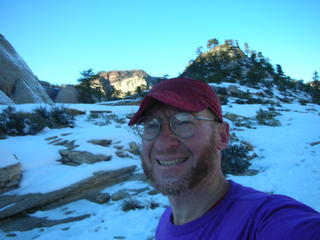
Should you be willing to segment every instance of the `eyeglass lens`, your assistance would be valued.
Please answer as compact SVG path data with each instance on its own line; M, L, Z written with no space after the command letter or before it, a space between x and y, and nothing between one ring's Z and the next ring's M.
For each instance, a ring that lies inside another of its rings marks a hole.
M186 113L177 113L169 118L169 124L171 129L173 133L179 137L183 138L187 138L191 137L194 133L194 131L196 124L196 119L192 114ZM158 136L161 130L163 120L160 119L152 116L147 116L142 118L141 118L137 124L137 129L140 136L144 139L148 140L152 140Z

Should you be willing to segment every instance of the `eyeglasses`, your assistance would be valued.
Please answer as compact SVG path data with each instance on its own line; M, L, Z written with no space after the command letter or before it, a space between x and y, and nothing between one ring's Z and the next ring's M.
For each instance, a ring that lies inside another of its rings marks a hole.
M168 120L171 131L177 136L181 138L189 138L193 136L198 125L198 120L217 121L216 119L207 118L207 117L198 116L188 113L178 113L171 116ZM153 116L144 116L138 120L136 126L138 134L145 140L151 141L155 139L161 132L162 124L164 120L160 118Z

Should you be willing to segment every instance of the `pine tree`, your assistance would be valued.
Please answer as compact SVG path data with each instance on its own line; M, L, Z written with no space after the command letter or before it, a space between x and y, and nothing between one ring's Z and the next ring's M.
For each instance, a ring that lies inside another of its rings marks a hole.
M276 64L276 75L280 78L284 78L284 73L281 66L282 65Z
M225 40L225 44L227 45L234 46L234 40L230 39L229 40Z
M312 102L316 104L320 104L320 85L319 76L317 71L314 71L312 79L313 81L309 83L310 87L311 87L311 91L310 91L312 99Z
M284 94L284 100L286 100L287 93L286 78L285 74L284 73L280 64L276 64L276 69L274 78L277 85L278 85L278 89Z
M104 96L104 95L101 88L100 87L94 88L91 85L91 81L95 79L99 78L98 74L94 73L93 69L91 67L90 69L80 72L81 76L78 80L79 84L80 83L77 87L77 88L79 92L79 101L83 103L93 103L97 101L101 101Z
M250 49L248 43L244 43L244 51L247 56L249 56L250 52Z
M316 70L313 74L312 80L315 81L319 81L319 76L317 71Z
M197 48L196 53L198 56L202 54L202 51L203 47L201 46Z
M87 69L89 70L85 70L79 73L83 76L82 77L78 79L78 82L82 83L87 82L93 79L94 79L94 78L96 75L93 70L92 68Z
M312 80L314 80L310 83L311 87L315 90L313 91L320 92L320 83L319 79L320 79L317 71L316 70L313 74Z
M212 38L214 39L209 39L207 43L207 48L210 49L215 47L220 44L219 43L219 42L217 38Z

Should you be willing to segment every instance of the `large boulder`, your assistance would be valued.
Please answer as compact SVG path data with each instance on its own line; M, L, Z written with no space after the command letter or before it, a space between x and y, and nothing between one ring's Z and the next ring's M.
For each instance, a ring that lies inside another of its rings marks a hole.
M62 86L53 84L50 83L42 80L39 80L40 83L45 90L52 101L54 101L57 96L59 91L61 90Z
M14 103L5 93L0 90L0 105L13 105Z
M78 94L76 88L72 85L68 85L61 87L61 88L56 97L54 101L57 103L78 103Z
M108 80L113 87L118 93L119 98L120 97L124 97L127 93L131 94L136 92L137 88L140 87L140 90L144 90L149 88L149 81L150 77L145 71L141 70L133 70L129 71L114 71L100 72L99 75L101 77Z
M21 179L22 178L21 165L18 161L15 155L14 155L3 149L0 149L0 194L8 191L18 187Z
M19 55L8 41L0 33L0 90L4 92L8 97L12 99L14 103L20 104L25 103L53 103L49 97L44 89L40 84L38 78L33 74L31 70L25 62Z

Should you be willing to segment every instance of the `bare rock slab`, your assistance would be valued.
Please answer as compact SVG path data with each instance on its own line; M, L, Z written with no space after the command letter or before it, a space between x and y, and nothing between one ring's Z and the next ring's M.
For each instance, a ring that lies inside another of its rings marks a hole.
M81 199L84 199L96 192L98 192L105 188L119 183L128 180L132 175L137 166L129 166L121 169L110 171L101 171L97 172L92 176L79 182L58 190L46 193L38 193L16 196L12 196L8 195L0 196L0 220L6 218L38 209L48 209L53 208L67 204L67 203Z

